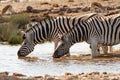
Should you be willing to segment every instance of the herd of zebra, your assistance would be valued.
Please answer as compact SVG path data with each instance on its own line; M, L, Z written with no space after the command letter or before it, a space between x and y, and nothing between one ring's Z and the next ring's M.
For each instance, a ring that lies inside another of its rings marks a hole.
M29 54L34 50L34 46L37 44L47 40L50 40L54 42L55 44L55 50L53 56L53 58L59 58L65 55L70 55L69 52L70 47L75 43L85 41L90 44L90 49L91 47L92 55L91 53L92 58L96 57L100 55L100 51L99 48L102 47L104 53L107 53L108 49L108 45L109 46L115 45L120 43L120 14L113 15L109 16L104 16L96 14L92 13L94 14L88 14L80 16L72 17L67 17L63 16L57 17L50 17L46 19L39 22L32 22L27 25L28 28L30 28L25 31L27 32L21 32L24 34L23 37L24 41L22 45L17 54L18 54L19 57L23 56L23 57L28 55ZM35 23L34 25L31 23Z

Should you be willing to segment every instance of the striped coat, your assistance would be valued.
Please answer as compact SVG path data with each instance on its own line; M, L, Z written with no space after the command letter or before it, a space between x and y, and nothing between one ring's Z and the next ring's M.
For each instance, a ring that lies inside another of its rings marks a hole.
M42 21L38 22L37 21L34 25L32 22L33 25L28 24L27 26L30 27L25 33L24 31L24 37L23 35L24 42L22 46L20 48L18 52L18 56L26 56L34 50L34 46L37 44L47 40L52 41L54 41L55 45L55 49L57 47L58 43L58 42L64 34L70 31L71 31L72 28L78 23L81 18L82 17L71 17L73 18L61 16L59 17L51 17ZM81 16L84 17L86 16Z
M64 36L63 36L61 41L60 42L61 44L57 48L54 53L53 57L56 58L58 58L68 53L69 52L69 48L74 44L78 42L86 41L87 42L91 45L92 53L92 57L100 56L99 55L99 50L98 45L100 44L104 46L110 46L115 45L120 43L120 14L116 14L118 15L110 16L106 16L108 17L97 15L96 15L87 19L84 19L84 18L76 25L77 26L73 28L72 31L71 31Z

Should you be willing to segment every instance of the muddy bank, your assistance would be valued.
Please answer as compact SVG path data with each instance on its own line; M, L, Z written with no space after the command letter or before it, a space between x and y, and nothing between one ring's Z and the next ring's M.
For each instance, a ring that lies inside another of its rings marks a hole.
M98 72L83 73L80 73L76 75L75 75L71 73L65 73L64 75L60 76L52 76L48 75L40 76L27 76L22 74L16 73L14 73L11 75L10 76L8 72L1 72L0 75L0 80L120 80L120 73L118 74L109 73L105 72L102 73Z

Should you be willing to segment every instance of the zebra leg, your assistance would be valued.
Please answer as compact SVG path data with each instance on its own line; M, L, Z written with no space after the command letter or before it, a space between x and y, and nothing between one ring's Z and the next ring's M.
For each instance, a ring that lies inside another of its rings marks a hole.
M104 54L108 54L108 46L101 46L102 49Z
M90 44L92 51L92 55L91 53L92 58L94 58L100 55L100 51L98 45L97 40L94 40L91 42L91 46Z
M112 46L108 46L109 48L109 52L113 52Z
M108 53L112 52L112 46L101 46L104 54L108 54Z
M91 53L92 58L99 56L100 54L99 47L98 49L97 45L91 44L92 54Z

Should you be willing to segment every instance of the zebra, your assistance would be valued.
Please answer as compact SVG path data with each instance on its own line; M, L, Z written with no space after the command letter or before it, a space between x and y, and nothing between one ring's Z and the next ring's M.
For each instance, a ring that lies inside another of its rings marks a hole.
M19 56L17 57L24 57L31 53L34 49L34 46L39 43L43 43L42 42L47 40L52 41L55 43L55 48L57 47L58 43L59 39L60 41L61 36L68 32L78 23L81 18L81 17L85 17L84 16L76 17L72 17L61 16L57 17L50 17L39 22L34 23L36 24L30 23L27 25L28 29L24 32L23 30L22 32L23 36L23 40L24 40L22 45L18 51L17 55Z
M109 16L105 16L97 15L92 17L88 19L84 19L77 24L76 27L74 27L71 31L61 38L61 41L59 41L60 44L56 49L53 55L54 58L59 58L68 53L69 52L69 48L74 44L78 42L86 41L86 42L90 44L92 53L91 56L92 58L96 57L100 55L98 46L101 45L106 46L110 46L115 45L120 43L120 14L116 14L116 15Z
M18 51L18 53L17 53L19 57L22 56L24 57L31 53L34 49L34 46L39 43L41 43L47 40L52 41L55 43L55 50L57 46L59 46L58 42L59 42L62 36L66 34L64 33L67 33L72 30L73 27L80 22L80 21L83 17L86 18L86 19L96 15L97 14L92 13L91 14L81 15L83 16L69 17L64 16L54 17L46 18L42 21L38 22L35 22L35 21L28 24L27 23L27 28L26 32L22 31L23 36L23 40L24 40L22 45ZM68 57L71 54L67 54ZM106 52L105 50L104 52Z

